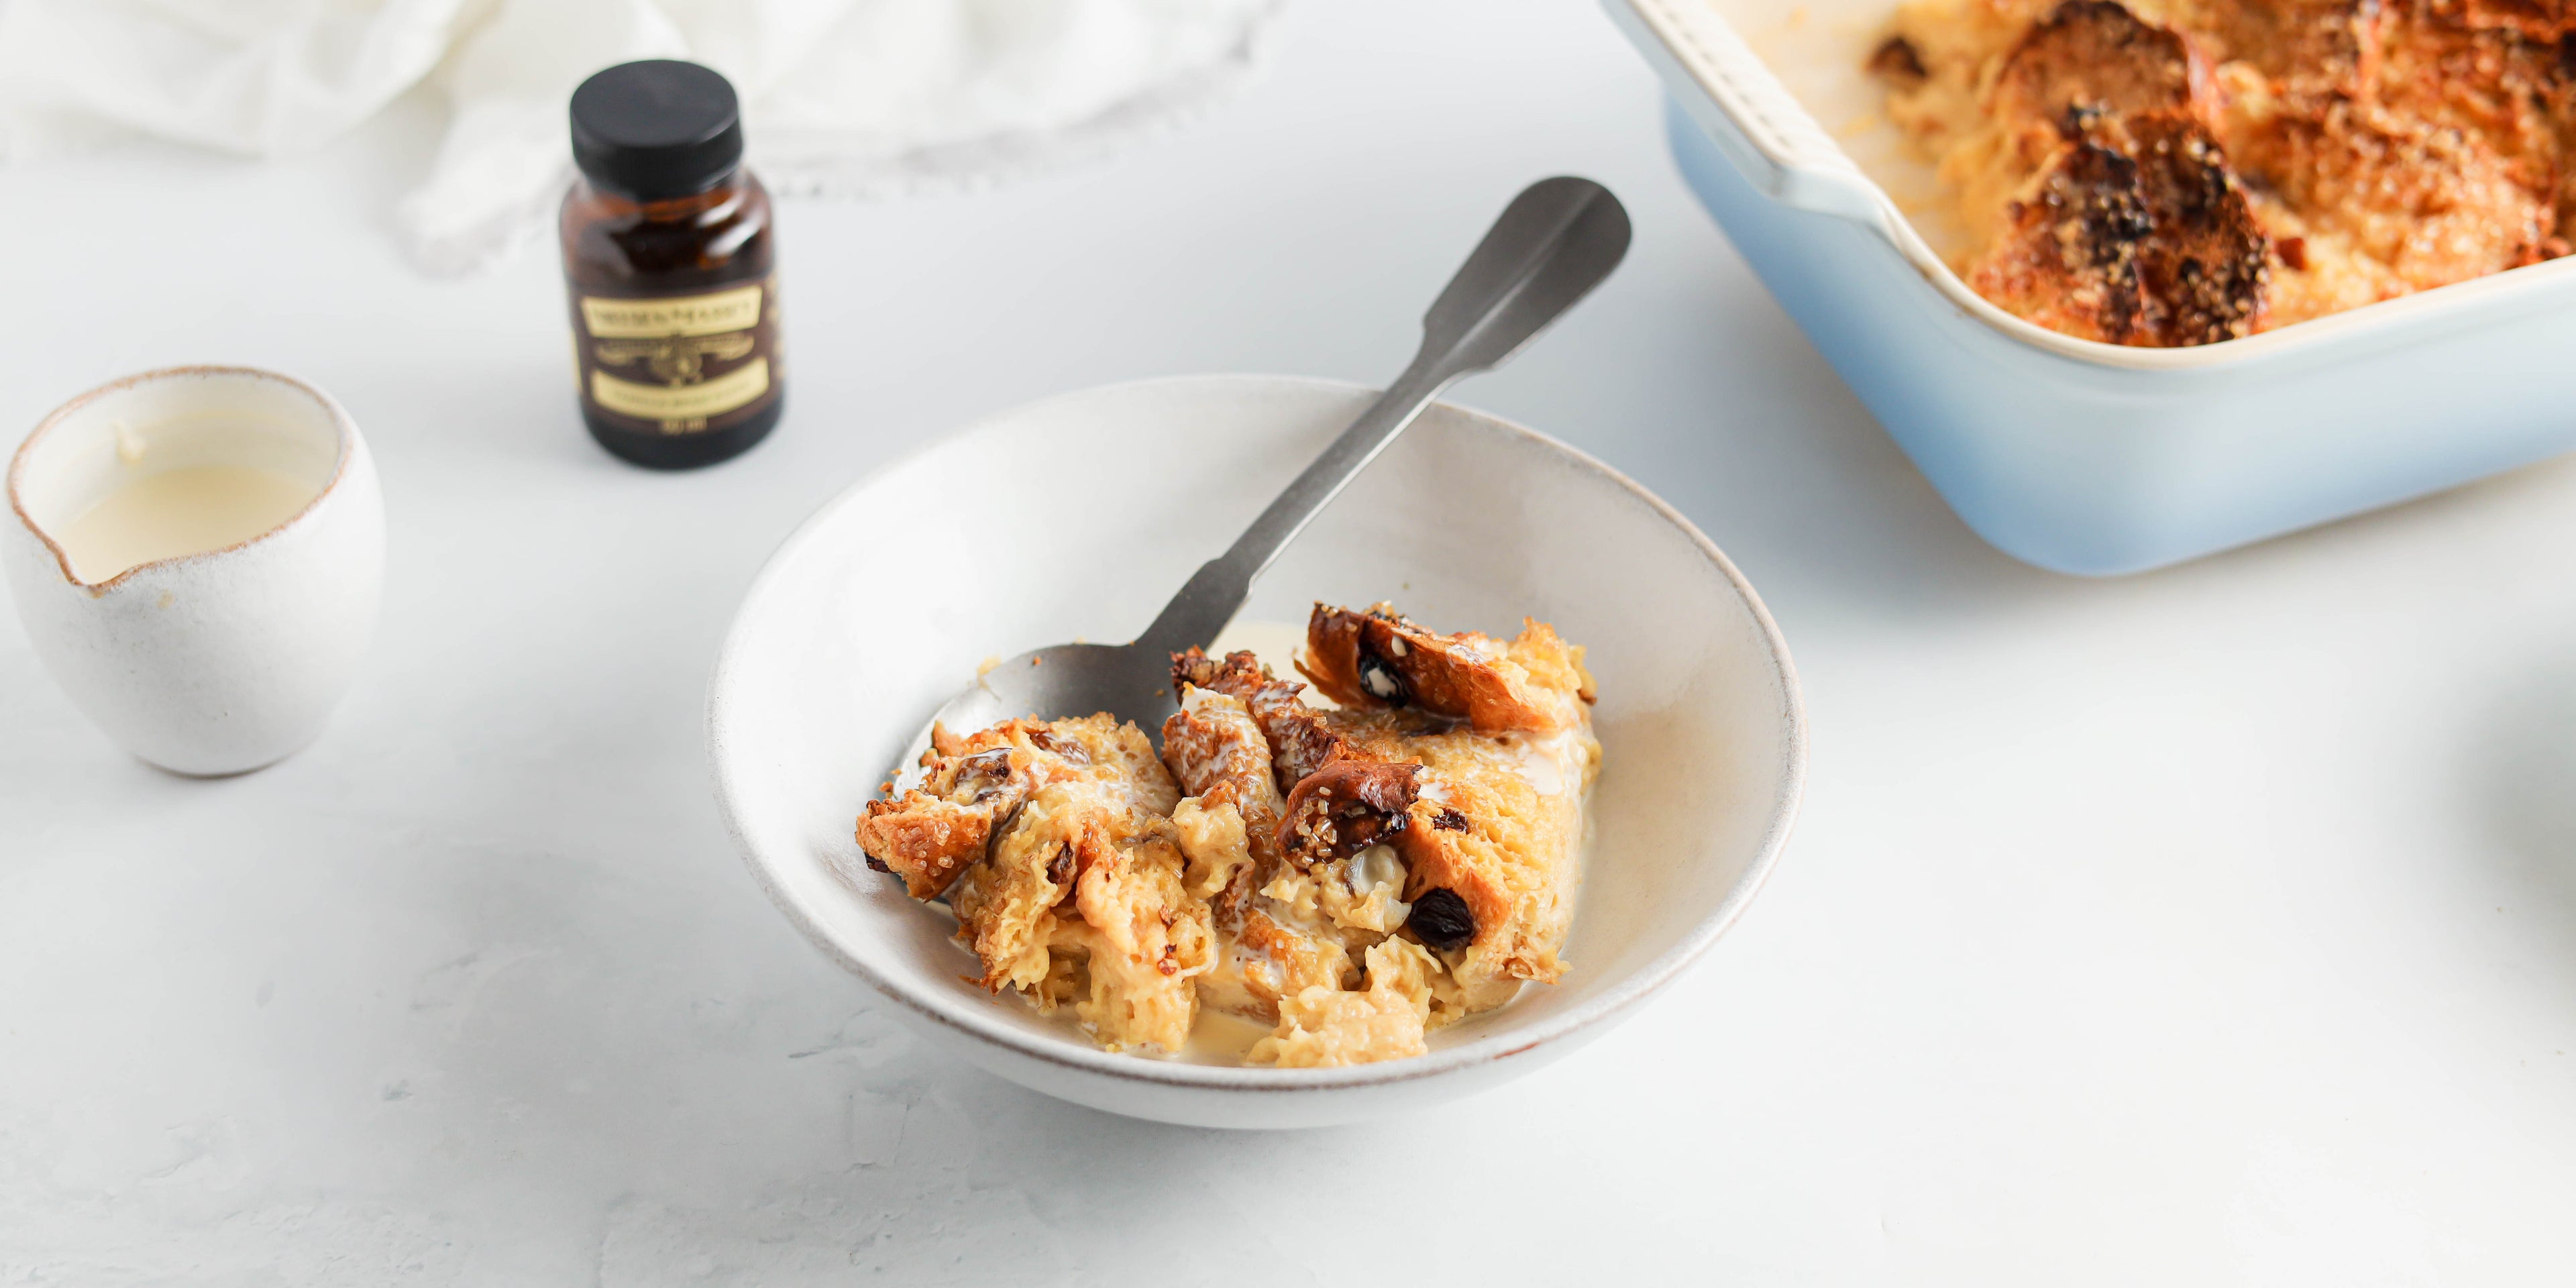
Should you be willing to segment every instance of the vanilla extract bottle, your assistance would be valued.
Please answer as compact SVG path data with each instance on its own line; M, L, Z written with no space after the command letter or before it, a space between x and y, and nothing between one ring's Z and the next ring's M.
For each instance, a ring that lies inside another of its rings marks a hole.
M591 435L608 451L632 463L660 469L696 468L732 458L766 438L783 414L784 384L770 199L744 163L738 97L725 77L696 63L653 59L603 69L576 89L569 104L573 154L581 176L562 202L559 228L571 305L581 412Z

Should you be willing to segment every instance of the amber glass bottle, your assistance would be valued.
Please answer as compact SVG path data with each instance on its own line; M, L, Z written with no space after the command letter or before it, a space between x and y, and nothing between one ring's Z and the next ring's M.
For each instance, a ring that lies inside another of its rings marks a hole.
M612 453L637 464L664 469L693 468L729 459L761 441L781 418L784 387L770 201L759 181L742 165L743 141L736 94L722 75L696 64L656 59L611 67L589 78L571 96L572 151L582 176L562 203L560 229L576 344L581 410L592 436Z

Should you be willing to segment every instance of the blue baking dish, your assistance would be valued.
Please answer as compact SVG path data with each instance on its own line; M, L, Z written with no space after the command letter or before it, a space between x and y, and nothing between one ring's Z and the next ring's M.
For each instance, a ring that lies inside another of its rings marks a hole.
M2042 568L2104 576L2156 568L2457 485L2576 447L2576 256L2196 349L2137 349L2076 339L2015 319L1968 290L1879 183L1862 169L1737 30L1775 7L1742 0L1607 0L1608 10L1668 85L1668 140L1682 175L1779 302L1963 520L1996 548ZM1844 0L1853 12L1835 16L1827 0L1821 21L1841 20L1854 76L1868 47L1862 15L1889 0Z

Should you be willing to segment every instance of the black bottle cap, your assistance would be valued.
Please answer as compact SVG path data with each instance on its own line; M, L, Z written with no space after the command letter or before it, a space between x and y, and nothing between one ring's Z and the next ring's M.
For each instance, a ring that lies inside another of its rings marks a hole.
M687 196L715 186L739 166L744 150L737 95L728 81L712 69L682 60L645 60L608 67L585 80L571 95L569 116L574 160L595 186L638 200L661 200Z

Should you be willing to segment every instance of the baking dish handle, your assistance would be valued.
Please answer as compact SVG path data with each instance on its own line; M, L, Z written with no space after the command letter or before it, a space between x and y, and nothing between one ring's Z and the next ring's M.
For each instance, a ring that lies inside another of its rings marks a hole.
M1861 171L1715 9L1709 0L1604 0L1609 14L1628 32L1673 92L1675 99L1753 186L1782 204L1863 224L1893 240L1887 197Z

